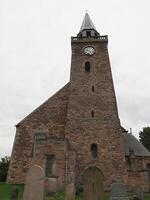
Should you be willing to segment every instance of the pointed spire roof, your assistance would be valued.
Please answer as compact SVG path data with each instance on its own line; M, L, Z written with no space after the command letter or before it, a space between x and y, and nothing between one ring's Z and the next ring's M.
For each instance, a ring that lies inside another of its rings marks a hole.
M94 29L96 31L97 31L88 13L86 11L86 13L83 20L81 27L79 32L83 31L81 30Z

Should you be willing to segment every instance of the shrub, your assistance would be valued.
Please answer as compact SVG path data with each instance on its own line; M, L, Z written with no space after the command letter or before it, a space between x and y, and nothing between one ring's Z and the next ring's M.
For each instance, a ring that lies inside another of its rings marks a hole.
M4 158L1 158L0 163L0 181L6 181L8 169L10 161L10 157L5 156Z

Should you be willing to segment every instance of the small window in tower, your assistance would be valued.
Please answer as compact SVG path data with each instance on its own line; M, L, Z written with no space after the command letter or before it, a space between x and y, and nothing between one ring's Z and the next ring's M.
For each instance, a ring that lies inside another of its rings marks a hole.
M92 91L93 93L95 89L93 85L92 87Z
M92 156L93 158L97 158L97 145L96 144L92 144L91 146L91 150Z
M32 146L31 153L31 157L34 157L35 143L33 143Z
M85 72L90 72L91 65L90 62L85 62Z
M94 117L94 111L92 109L92 117Z
M54 159L54 155L47 155L46 158L46 166L45 171L46 177L50 177L52 174L52 170Z
M91 37L91 31L86 31L86 35L87 37Z

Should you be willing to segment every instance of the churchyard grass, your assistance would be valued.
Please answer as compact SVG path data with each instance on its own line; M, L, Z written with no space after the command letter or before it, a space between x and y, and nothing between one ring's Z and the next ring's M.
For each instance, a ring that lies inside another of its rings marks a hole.
M65 198L64 192L59 192L54 196L56 197L45 197L45 199L43 200L64 200ZM83 200L83 197L81 193L79 193L78 195L77 193L75 200ZM108 192L107 194L106 192L104 200L110 200L110 196Z
M12 185L10 184L8 184L4 182L0 182L0 200L10 200L10 194L12 189ZM22 185L18 185L19 193L19 200L22 200L24 186Z
M150 200L150 192L149 194L147 193L145 194L144 195L144 200Z
M10 193L12 189L12 185L10 184L8 184L4 182L0 182L0 200L10 200ZM64 200L64 192L59 192L53 197L45 197L44 200ZM19 200L23 200L23 194L24 186L22 185L18 185L19 193ZM144 196L144 200L150 200L150 193L145 193ZM78 194L76 197L76 200L81 200L83 199L82 194ZM110 197L109 193L106 193L105 196L104 200L109 200L110 198ZM131 193L130 192L129 197L131 197Z

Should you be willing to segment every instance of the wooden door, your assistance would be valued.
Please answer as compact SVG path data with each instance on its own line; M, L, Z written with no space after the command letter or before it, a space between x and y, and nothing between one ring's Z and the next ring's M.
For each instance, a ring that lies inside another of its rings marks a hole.
M86 169L83 174L83 184L84 196L84 200L103 200L104 198L104 192L103 179L104 181L103 175L100 170L96 167L90 167Z

